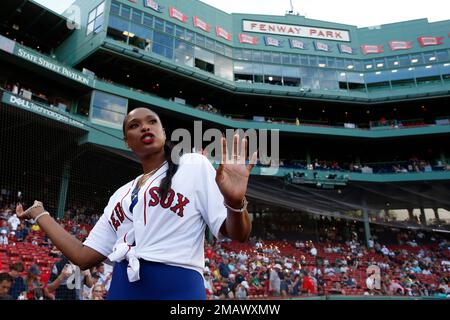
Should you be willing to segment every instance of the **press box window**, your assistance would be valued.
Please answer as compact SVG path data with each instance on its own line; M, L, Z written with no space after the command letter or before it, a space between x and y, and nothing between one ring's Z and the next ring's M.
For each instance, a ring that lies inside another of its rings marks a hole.
M212 64L197 58L195 58L195 67L196 67L207 72L215 74L214 73L214 65Z
M92 123L114 128L118 129L122 129L122 124L125 118L127 112L128 106L128 100L124 98L102 92L98 91L94 91L92 98L92 105L90 115L90 119Z
M104 19L104 10L105 2L103 2L100 4L90 12L88 16L87 31L87 35L89 35L92 33L98 33L103 25Z
M194 66L209 73L215 74L214 58L214 54L210 52L199 47L195 47L195 55Z

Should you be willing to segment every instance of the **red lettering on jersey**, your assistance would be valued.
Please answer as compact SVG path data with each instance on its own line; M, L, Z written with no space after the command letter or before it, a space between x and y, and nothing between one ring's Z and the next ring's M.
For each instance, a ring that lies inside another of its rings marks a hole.
M117 231L120 225L120 222L117 220L116 219L114 216L114 212L112 213L110 218L113 226L115 230L116 231Z
M166 197L165 198L161 200L161 207L165 209L169 208L172 204L174 199L175 194L174 190L170 189L167 193Z
M123 210L123 208L122 208L120 203L117 203L116 207L114 208L114 212L119 220L120 220L120 223L124 223L123 222L125 218L125 214Z
M188 198L184 197L182 194L178 193L177 192L178 201L176 205L173 207L169 209L172 211L178 214L178 216L183 217L184 207L190 202Z
M159 192L160 188L158 187L154 187L149 190L149 195L150 193L151 198L149 202L148 206L153 206L153 207L158 205L159 203Z

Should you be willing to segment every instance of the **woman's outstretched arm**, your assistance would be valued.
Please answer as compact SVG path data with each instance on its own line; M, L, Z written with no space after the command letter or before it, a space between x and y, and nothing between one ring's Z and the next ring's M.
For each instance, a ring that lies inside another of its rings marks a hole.
M94 266L106 259L106 257L94 250L86 246L74 236L69 233L61 226L49 215L42 215L38 221L40 228L44 231L54 244L70 261L84 270ZM34 205L40 205L29 211L28 216L26 216L21 204L18 204L16 208L16 214L21 219L30 218L34 219L42 213L45 212L41 202L35 201Z

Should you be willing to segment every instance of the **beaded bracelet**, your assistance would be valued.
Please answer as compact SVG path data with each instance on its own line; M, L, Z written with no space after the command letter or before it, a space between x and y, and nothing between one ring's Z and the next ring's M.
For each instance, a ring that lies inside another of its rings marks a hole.
M37 224L39 219L44 215L49 215L50 217L50 215L48 211L43 211L45 212L40 213L36 218L32 220L33 224Z
M31 218L29 214L31 210L36 209L34 208L42 207L43 209L43 205L39 203L38 203L34 205L33 205L26 210L24 211L24 215L26 219L30 220Z
M224 200L224 205L230 210L237 213L241 213L246 211L248 203L247 199L244 197L243 201L243 205L241 209L237 209L230 207Z

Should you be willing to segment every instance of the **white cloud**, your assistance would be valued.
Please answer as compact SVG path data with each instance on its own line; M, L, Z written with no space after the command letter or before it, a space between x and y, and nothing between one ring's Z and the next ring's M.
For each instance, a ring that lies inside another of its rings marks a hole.
M357 0L324 0L320 1L314 0L292 0L294 7L294 11L308 18L313 19L341 23L363 27L410 20L423 18L427 18L431 21L438 21L450 19L450 1L436 0L418 1L420 0L375 0L371 1ZM290 8L290 0L249 0L241 1L233 0L229 1L217 0L201 0L201 1L226 12L280 15L284 15ZM64 11L74 0L35 0L59 12Z
M450 20L450 1L434 0L421 1L417 0L378 0L374 1L354 0L324 0L320 1L314 0L292 0L294 8L294 12L298 12L302 15L312 19L341 23L363 27L410 20L423 18L427 18L431 21ZM200 0L226 12L283 15L290 9L290 0L255 0L237 1L209 0Z
M51 0L35 0L35 2L39 3L49 8L58 13L61 13L71 5L75 0L61 0L57 1Z

